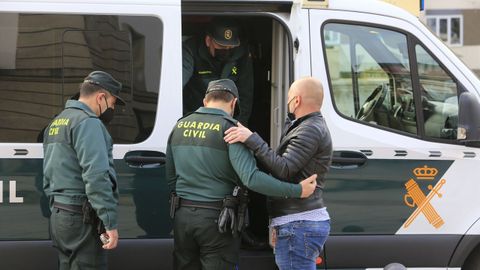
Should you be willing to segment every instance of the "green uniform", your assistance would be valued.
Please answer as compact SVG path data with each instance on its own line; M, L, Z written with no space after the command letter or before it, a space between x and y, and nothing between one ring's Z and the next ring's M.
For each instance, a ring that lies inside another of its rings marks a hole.
M90 108L80 101L68 100L64 109L47 127L44 136L44 190L49 197L52 206L54 201L58 203L80 207L87 198L98 215L103 222L107 230L117 229L117 216L118 192L112 154L112 140L104 125ZM52 207L51 225L52 238L54 246L58 249L61 269L106 269L106 255L101 247L101 243L92 224L84 224L82 220L82 214L63 210Z
M245 125L247 125L249 120L252 108L254 87L253 80L253 68L251 56L246 46L242 45L231 50L232 54L227 62L220 62L213 58L205 44L204 37L200 38L194 37L185 41L183 45L183 99L184 114L191 113L203 105L202 102L209 82L223 78L231 79L236 85L239 91L240 109L239 114L235 118Z
M170 136L167 149L167 160L166 167L169 186L183 199L202 202L213 202L222 200L225 196L232 193L234 187L240 183L255 191L269 196L300 197L301 193L301 185L282 182L260 171L256 166L256 162L252 153L241 143L229 145L223 141L224 132L237 122L222 110L202 107L192 114L178 121ZM221 270L233 269L238 261L238 255L239 241L229 233L220 234L217 229L216 219L219 214L218 210L181 207L175 215L174 225L175 255L174 266L178 269L217 269Z

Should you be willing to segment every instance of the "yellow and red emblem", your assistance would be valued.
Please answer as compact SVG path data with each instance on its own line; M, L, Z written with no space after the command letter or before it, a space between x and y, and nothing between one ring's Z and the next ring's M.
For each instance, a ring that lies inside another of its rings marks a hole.
M412 208L417 207L410 217L407 220L404 225L405 228L409 227L411 224L418 216L421 212L425 216L429 223L437 229L441 227L445 222L429 202L437 195L440 199L442 195L439 191L446 182L446 179L441 179L433 188L432 185L428 185L429 192L426 196L416 181L412 178L405 183L407 193L404 197L404 201L406 205ZM426 165L423 167L414 169L413 172L417 180L425 180L430 181L434 180L438 172L436 168L429 167Z

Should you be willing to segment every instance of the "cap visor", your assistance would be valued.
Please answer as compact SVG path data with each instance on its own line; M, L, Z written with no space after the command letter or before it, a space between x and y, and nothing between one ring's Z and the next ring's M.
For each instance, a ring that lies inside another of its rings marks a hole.
M213 37L214 42L219 45L224 46L235 46L235 47L240 45L240 40L236 39L238 40L227 41L223 40L218 40L214 38Z
M116 97L116 101L115 104L118 105L122 105L122 106L126 105L126 103L123 99L116 95L113 95Z

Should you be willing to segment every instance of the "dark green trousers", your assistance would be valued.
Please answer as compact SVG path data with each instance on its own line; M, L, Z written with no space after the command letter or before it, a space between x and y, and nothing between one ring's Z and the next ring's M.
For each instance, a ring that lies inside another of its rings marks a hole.
M100 270L107 269L107 259L106 252L103 248L96 231L91 224L84 224L82 214L69 212L64 210L53 208L50 222L53 245L58 251L59 259L59 270Z
M238 258L240 243L239 237L234 238L231 233L219 233L217 227L217 219L220 211L209 209L186 207L181 207L175 212L174 229L174 270L235 270L238 263Z

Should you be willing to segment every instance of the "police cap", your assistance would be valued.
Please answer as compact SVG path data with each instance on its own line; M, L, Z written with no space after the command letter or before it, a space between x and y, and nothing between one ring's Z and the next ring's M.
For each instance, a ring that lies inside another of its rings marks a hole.
M238 90L235 84L232 80L228 79L220 79L218 80L210 81L207 88L206 94L216 91L226 91L230 93L236 98L237 98L237 103L239 102L238 99L239 95L238 94Z
M223 46L233 46L235 47L240 45L239 32L239 27L232 21L224 19L215 19L211 24L208 34L212 37L215 42L216 43Z
M120 82L113 78L113 76L106 72L102 71L92 71L84 80L84 82L86 82L97 85L111 93L111 94L117 98L116 103L117 104L121 105L125 105L125 102L119 95L122 88L122 84Z

